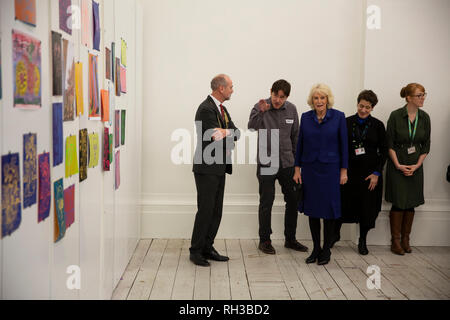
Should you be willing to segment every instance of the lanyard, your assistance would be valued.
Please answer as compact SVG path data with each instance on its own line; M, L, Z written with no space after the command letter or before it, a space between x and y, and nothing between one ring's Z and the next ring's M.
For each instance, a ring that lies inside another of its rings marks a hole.
M366 119L364 128L362 134L360 131L360 125L355 122L353 124L352 133L353 139L353 143L355 143L355 147L358 148L358 147L361 148L362 147L366 137L368 129L370 125L369 119Z
M417 125L418 121L418 117L419 113L417 111L416 117L414 123L414 128L412 132L411 126L411 122L408 117L409 138L410 136L411 143L412 143L415 137L416 133Z

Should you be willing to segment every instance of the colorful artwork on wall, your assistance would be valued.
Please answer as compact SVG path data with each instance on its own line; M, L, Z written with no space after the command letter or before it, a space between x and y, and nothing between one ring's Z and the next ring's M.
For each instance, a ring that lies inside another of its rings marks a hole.
M98 75L98 57L95 55L89 54L89 120L101 120L99 98Z
M104 129L103 142L103 153L102 151L103 157L103 171L110 171L110 157L109 153L110 148L109 143L109 129L105 127Z
M38 214L38 223L46 219L49 215L51 203L51 181L50 158L50 153L43 153L38 156L39 168L39 191Z
M66 231L66 227L64 211L64 195L63 180L62 178L54 182L54 213L55 211L54 220L54 241L55 243L61 240L64 236Z
M120 59L118 58L116 58L116 63L115 67L116 73L116 83L115 81L116 87L116 96L120 96L121 95L121 91L120 74Z
M75 135L72 135L66 138L66 149L65 172L65 177L67 178L78 173L78 167L77 146L77 140Z
M63 124L62 107L62 103L53 103L52 119L53 129L53 166L55 167L63 162Z
M113 163L114 153L113 155L114 149L113 134L111 134L113 133L109 134L109 156L110 164Z
M108 122L109 120L110 115L109 114L109 91L107 90L103 90L102 88L101 93L101 103L102 107L101 109L102 117L102 121L104 122Z
M127 65L127 45L125 41L126 40L121 39L121 62L124 67L128 66Z
M125 139L126 117L126 110L121 110L121 145L124 145L125 143Z
M37 195L37 153L36 149L37 145L37 135L32 133L23 135L23 207L26 208L31 206L36 203Z
M121 66L120 67L120 84L122 94L127 92L126 77L126 68Z
M99 138L98 133L91 133L93 134L89 134L89 168L93 168L97 166L98 165L99 157Z
M91 15L89 9L89 0L81 0L81 17L82 37L82 44L85 46L89 48L90 47L91 31L90 23L91 21Z
M41 42L36 39L18 31L14 30L12 31L13 53L13 72L14 94L14 107L28 109L37 109L41 107Z
M114 83L110 82L108 84L109 106L109 119L108 124L111 128L113 126L114 120L115 101L114 88Z
M100 41L100 27L99 8L99 4L94 1L92 2L93 16L93 47L94 49L99 51Z
M75 64L75 81L76 101L76 116L78 116L84 114L83 92L83 73L82 68L83 66L81 62L79 62Z
M82 129L80 130L79 131L79 148L80 168L79 181L81 182L87 179L87 175L88 155L88 136L87 129Z
M73 185L69 187L64 190L64 215L66 231L73 223L75 218L75 207L74 203L75 199L75 186L73 183Z
M1 178L2 180L2 194L1 192L2 200L1 204L2 212L2 238L14 232L19 226L21 222L21 200L20 177L19 157L19 153L15 153L2 156Z
M107 48L105 46L105 78L111 80L111 51Z
M118 150L115 154L115 190L117 190L119 188L120 184L120 150Z
M115 113L115 146L116 148L120 146L120 110L116 110Z
M54 31L52 31L52 64L53 86L53 96L61 96L62 94L63 81L62 78L63 71L62 70L62 38L61 34Z
M15 0L15 19L26 23L32 26L36 26L36 0Z
M115 46L115 42L112 42L111 47L111 78L112 82L114 82L115 76Z
M59 23L60 29L71 35L72 33L72 15L71 0L59 0Z
M63 54L64 66L63 77L64 89L63 98L64 110L64 114L63 121L70 121L74 120L75 106L75 70L74 51L74 47L72 43L65 39L63 39Z

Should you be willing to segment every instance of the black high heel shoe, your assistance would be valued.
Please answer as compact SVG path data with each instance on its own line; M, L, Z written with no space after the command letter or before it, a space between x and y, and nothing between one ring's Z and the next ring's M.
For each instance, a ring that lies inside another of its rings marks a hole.
M359 238L358 248L358 252L362 255L367 255L369 252L366 244L366 240L364 239Z
M319 249L313 249L312 253L311 254L311 255L304 261L308 264L316 262L316 261L318 258L321 252L321 250Z
M318 265L324 265L329 263L331 255L331 251L329 249L327 250L322 250L318 257Z

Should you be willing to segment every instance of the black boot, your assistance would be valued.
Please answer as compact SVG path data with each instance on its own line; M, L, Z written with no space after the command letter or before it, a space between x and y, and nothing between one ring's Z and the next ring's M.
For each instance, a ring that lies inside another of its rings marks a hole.
M369 252L366 243L366 239L369 228L366 227L360 224L360 236L358 246L358 252L362 255L367 255Z
M359 254L363 255L367 255L369 253L368 249L366 245L366 239L364 238L359 238L358 249Z
M314 246L313 250L310 256L306 259L306 263L312 263L316 262L321 251L320 240L320 220L319 218L315 218L309 217L309 224L312 238Z
M330 250L334 237L335 220L329 219L324 219L324 242L323 249L319 255L318 260L318 265L324 265L328 263L329 263L331 255L331 250Z
M306 260L305 262L308 264L313 263L315 263L319 256L321 252L320 246L319 248L314 247L314 248L311 254Z
M318 257L318 265L324 265L329 263L331 256L331 250L328 248L324 248L320 253Z

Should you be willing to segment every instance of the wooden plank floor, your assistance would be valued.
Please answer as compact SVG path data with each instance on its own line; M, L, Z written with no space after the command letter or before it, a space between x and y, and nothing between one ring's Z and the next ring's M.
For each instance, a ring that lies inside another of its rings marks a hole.
M113 293L112 299L117 300L256 300L385 300L424 300L431 299L446 300L450 299L450 247L413 247L413 253L398 256L391 253L389 246L369 246L369 255L363 256L358 254L357 247L350 241L339 241L332 250L332 258L329 264L322 266L315 264L306 264L305 260L309 253L302 253L284 248L283 241L275 239L272 243L277 251L277 255L266 255L257 249L258 240L216 240L214 246L221 253L230 257L229 262L219 262L211 261L211 267L197 267L189 261L189 252L190 240L174 239L143 239L139 243L129 264ZM381 275L380 288L368 289L367 280L373 273L368 271L368 266L379 266ZM302 241L307 247L312 248L312 241Z

